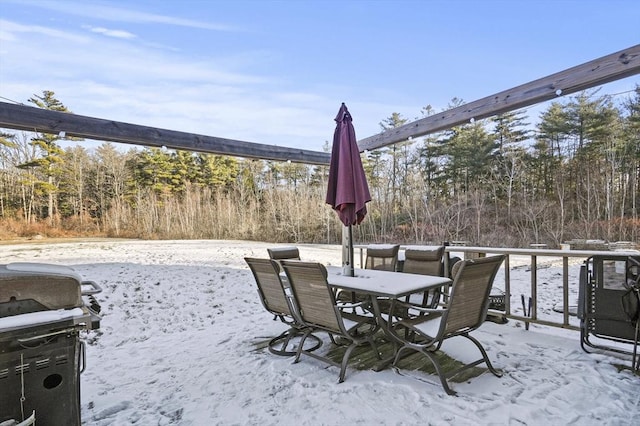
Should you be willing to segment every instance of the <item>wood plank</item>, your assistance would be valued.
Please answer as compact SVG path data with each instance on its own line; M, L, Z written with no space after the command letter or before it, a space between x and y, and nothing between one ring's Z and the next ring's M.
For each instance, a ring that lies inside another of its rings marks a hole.
M440 388L439 379L432 363L426 356L416 352L407 352L407 356L399 361L396 372L401 375L410 376L416 379L430 383ZM361 370L371 370L375 371L380 360L376 357L370 346L365 344L355 348L351 354L346 375L346 381L351 373L350 369ZM324 338L324 344L318 351L335 363L339 365L341 362L347 347L334 345L323 333L317 333ZM450 383L462 383L489 371L485 366L474 366L449 379ZM451 357L444 352L440 350L434 353L443 370L447 372L456 370L463 366L463 363ZM375 338L377 348L382 354L384 358L392 356L394 348L380 331ZM253 341L254 351L266 350L270 338ZM306 362L303 354L302 362ZM334 369L336 373L340 370Z
M566 95L601 85L640 73L640 44L629 48L516 87L404 125L358 141L359 151L371 150L451 128L468 122L472 119L478 120L553 99L558 97L557 91L561 91L560 95Z
M330 161L329 153L277 146L182 132L101 119L22 105L0 102L0 128L55 134L65 131L66 136L155 147L160 147L242 157L320 165L328 165Z

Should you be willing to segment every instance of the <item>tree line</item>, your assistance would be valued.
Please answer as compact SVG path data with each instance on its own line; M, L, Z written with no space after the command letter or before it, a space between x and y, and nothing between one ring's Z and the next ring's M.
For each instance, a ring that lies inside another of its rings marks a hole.
M609 241L640 241L640 85L634 90L622 98L588 91L552 102L539 114L537 125L532 125L526 110L509 112L417 139L361 154L372 196L365 222L353 228L356 242L422 243L463 240L471 244L502 247L525 247L532 243L546 243L552 248L569 239L601 239ZM89 150L80 141L62 149L62 135L5 131L0 132L0 238L43 236L100 236L154 239L240 239L297 243L337 243L341 237L341 223L325 201L328 167L248 159L154 148L131 148L125 151L108 142ZM39 108L70 112L49 90L27 100ZM408 121L396 112L380 123L381 131L403 125ZM425 116L436 113L429 105L420 112ZM448 108L458 107L464 101L454 98Z

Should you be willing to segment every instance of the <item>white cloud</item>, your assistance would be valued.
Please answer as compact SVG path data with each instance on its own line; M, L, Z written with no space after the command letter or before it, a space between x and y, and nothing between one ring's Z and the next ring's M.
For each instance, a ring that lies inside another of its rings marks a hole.
M197 56L181 51L157 48L151 35L111 29L106 26L86 25L81 33L68 26L65 30L0 21L3 40L0 61L12 65L0 68L0 96L21 102L45 90L53 90L60 101L77 114L118 121L239 140L322 151L324 143L333 139L334 119L341 102L345 101L354 115L357 137L362 138L379 132L378 122L392 112L412 111L410 107L367 102L373 98L360 96L356 105L354 89L347 81L335 85L323 85L317 81L304 81L293 90L290 75L270 74L270 62L282 59L277 51L232 49L226 52L216 49L199 51ZM102 10L100 18L109 19L109 12L126 20L162 19L125 13L118 14L110 7L111 12ZM70 8L67 2L41 3L50 8ZM97 9L90 5L81 13L97 13Z
M52 38L77 43L86 43L89 39L85 36L65 31L59 30L53 28L36 25L24 25L14 22L2 19L0 19L1 39L5 41L17 41L17 36L21 34L34 35L39 37L44 36L47 38Z
M91 34L111 35L106 28L91 27L92 32L79 36L72 32L8 23L2 26L10 43L3 43L2 62L16 65L0 69L0 79L11 83L0 88L0 96L21 102L45 90L53 90L58 98L72 111L82 115L245 141L320 150L325 140L332 137L334 106L322 111L328 105L324 96L302 91L290 92L281 88L283 83L264 73L259 66L269 55L258 51L253 59L250 51L219 57L193 58L180 53L148 48L125 37L98 37ZM52 33L56 37L44 37Z
M127 31L123 30L113 30L101 27L94 27L86 25L82 27L94 33L96 33L111 37L117 38L128 39L133 39L137 37L137 36Z
M72 15L118 22L141 23L159 23L169 25L203 29L217 31L239 31L242 29L226 24L205 22L132 10L130 7L125 8L115 7L107 3L78 2L67 0L63 1L55 0L51 1L41 0L19 0L14 2L23 5L28 5Z

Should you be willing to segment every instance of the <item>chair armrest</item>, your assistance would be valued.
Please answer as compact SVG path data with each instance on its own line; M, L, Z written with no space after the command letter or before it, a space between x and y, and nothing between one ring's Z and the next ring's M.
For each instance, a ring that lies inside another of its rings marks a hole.
M397 300L392 301L391 310L398 318L396 319L401 320L420 317L424 317L432 315L442 315L444 311L443 309L438 309L427 307L423 307L422 305L399 300L395 299Z
M359 307L368 306L369 306L369 303L362 302L350 303L343 302L339 302L335 305L340 309L351 309Z
M436 309L432 308L424 307L418 304L403 301L395 299L393 303L394 307L396 306L414 310L418 311L421 313L440 313L444 310L440 309Z
M352 293L352 292L344 290L340 288L334 288L334 295L336 299L343 293Z

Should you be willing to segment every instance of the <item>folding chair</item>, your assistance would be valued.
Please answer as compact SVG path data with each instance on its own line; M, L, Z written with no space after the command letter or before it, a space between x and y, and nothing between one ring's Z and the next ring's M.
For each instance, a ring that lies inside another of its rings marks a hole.
M624 354L632 355L632 367L634 371L640 370L640 360L637 360L637 349L639 337L639 325L638 299L640 292L640 256L612 255L591 256L581 267L578 308L578 315L580 319L581 339L581 346L585 352L589 352L593 349L604 350ZM628 349L627 345L632 345L632 349Z

